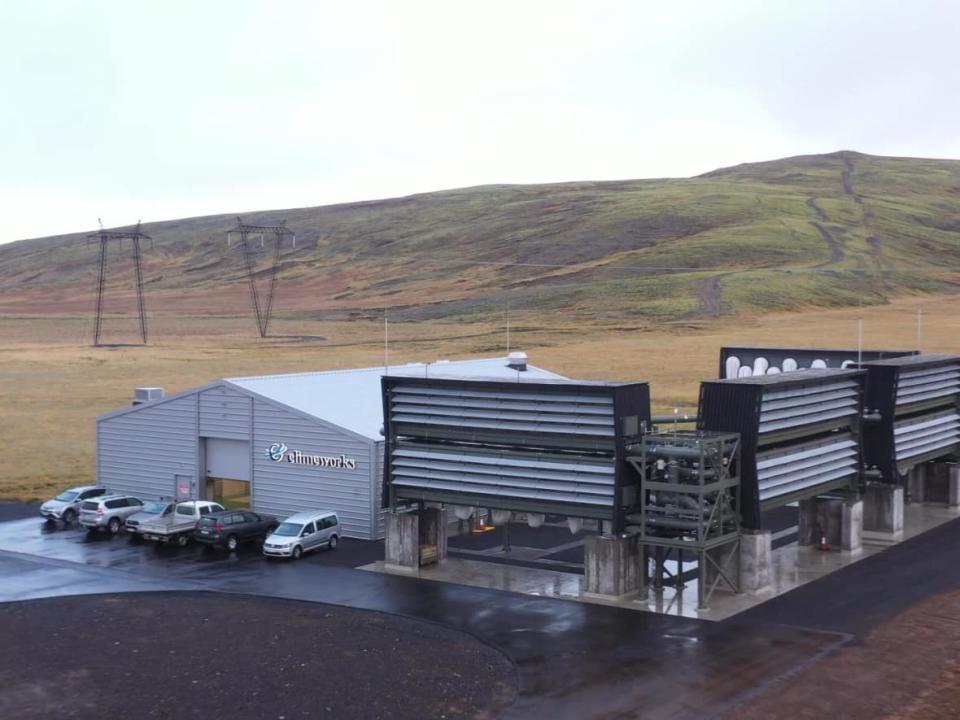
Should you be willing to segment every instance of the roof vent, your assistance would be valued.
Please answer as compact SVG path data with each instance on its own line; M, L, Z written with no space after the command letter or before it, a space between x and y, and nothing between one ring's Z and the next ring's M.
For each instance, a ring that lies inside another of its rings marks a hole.
M526 353L521 351L508 353L507 361L507 366L518 371L527 371L527 363L528 357Z
M135 388L134 397L132 404L135 406L165 398L165 392L163 388L157 387L145 387L143 388Z

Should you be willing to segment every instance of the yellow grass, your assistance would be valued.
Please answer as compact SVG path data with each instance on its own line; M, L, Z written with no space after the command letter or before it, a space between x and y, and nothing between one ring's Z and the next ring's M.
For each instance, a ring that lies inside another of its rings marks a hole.
M0 497L27 499L47 496L53 489L94 479L94 417L128 404L134 387L158 385L172 393L224 377L379 365L383 363L383 322L371 319L335 323L277 320L271 330L277 337L264 341L254 337L252 321L246 317L175 317L160 315L151 321L152 343L149 347L91 348L88 317L0 317L0 431L5 447L0 456ZM513 317L511 340L514 349L526 349L532 363L581 379L649 380L655 411L695 407L699 380L715 378L720 345L731 344L856 347L858 318L864 318L864 347L915 347L917 343L917 310L923 308L923 351L960 352L960 298L924 296L861 309L812 311L660 325L584 324L562 318ZM504 328L497 325L435 322L390 325L390 363L503 354L506 340ZM130 320L110 321L108 340L119 330L132 339ZM288 336L323 336L319 339L296 339Z

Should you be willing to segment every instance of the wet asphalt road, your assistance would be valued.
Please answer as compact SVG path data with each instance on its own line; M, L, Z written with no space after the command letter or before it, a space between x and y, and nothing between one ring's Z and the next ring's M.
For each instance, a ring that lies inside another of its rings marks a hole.
M505 717L585 718L602 717L685 718L713 716L754 690L844 641L844 636L765 623L733 621L714 623L356 570L351 566L383 556L381 543L343 542L336 551L318 552L298 563L264 560L254 547L233 555L199 548L160 548L148 543L133 543L125 536L92 535L32 518L0 523L0 601L77 594L169 590L245 593L322 602L401 615L463 630L501 649L517 666L520 693Z
M590 718L605 717L672 718L709 717L735 705L777 677L794 670L847 640L858 637L924 598L960 587L960 564L955 563L955 548L960 546L960 520L953 521L719 624L594 605L360 571L352 568L382 557L382 544L345 540L337 551L320 551L299 562L265 561L253 547L232 555L195 547L180 549L131 542L126 536L88 535L83 530L45 523L29 508L0 505L0 517L30 517L0 523L0 601L92 593L194 590L254 594L322 602L401 615L461 629L503 650L517 666L521 692L506 717Z

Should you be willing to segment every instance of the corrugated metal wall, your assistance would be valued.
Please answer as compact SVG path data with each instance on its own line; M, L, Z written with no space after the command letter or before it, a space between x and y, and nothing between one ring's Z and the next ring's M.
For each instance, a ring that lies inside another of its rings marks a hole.
M338 513L345 536L371 540L376 533L371 482L374 442L343 431L319 420L310 420L279 405L256 399L254 403L254 432L253 447L254 463L253 504L258 511L284 516L308 509L334 510ZM272 444L281 442L287 445L289 454L297 451L309 455L338 457L342 454L356 462L354 469L309 466L289 462L285 459L278 462L266 457L265 451Z
M251 396L223 385L204 390L199 393L199 428L200 436L239 440L250 440L250 422Z
M175 475L185 475L195 479L197 475L197 405L195 396L191 395L140 408L135 411L103 419L97 423L97 436L98 482L115 491L126 492L145 498L175 495Z

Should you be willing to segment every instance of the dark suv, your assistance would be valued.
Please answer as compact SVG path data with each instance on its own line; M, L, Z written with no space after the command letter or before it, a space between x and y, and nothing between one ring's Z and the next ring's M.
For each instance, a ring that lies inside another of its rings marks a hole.
M215 546L225 547L229 552L234 550L244 541L261 541L280 524L276 518L255 513L249 510L225 510L207 515L201 518L194 533L194 538L199 542Z

